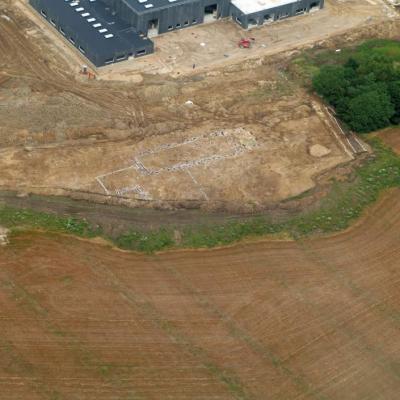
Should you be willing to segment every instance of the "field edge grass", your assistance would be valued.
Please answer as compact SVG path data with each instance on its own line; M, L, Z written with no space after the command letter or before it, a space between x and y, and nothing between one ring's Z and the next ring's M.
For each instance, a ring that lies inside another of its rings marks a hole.
M279 223L274 223L266 217L250 218L246 220L214 225L203 225L199 224L187 227L178 232L171 226L148 232L133 229L115 238L111 238L104 234L100 226L93 227L87 220L68 217L62 217L52 214L25 209L19 209L7 206L0 207L0 225L11 229L11 237L27 231L38 230L56 233L70 234L83 238L90 238L101 237L121 249L150 253L168 249L189 248L211 248L229 245L247 239L265 237L281 239L297 239L312 235L328 234L341 231L348 228L352 222L359 218L364 210L375 202L383 191L391 188L400 187L400 156L397 155L379 139L370 135L367 139L374 151L373 155L355 170L355 178L350 182L333 182L330 190L318 209L291 217Z

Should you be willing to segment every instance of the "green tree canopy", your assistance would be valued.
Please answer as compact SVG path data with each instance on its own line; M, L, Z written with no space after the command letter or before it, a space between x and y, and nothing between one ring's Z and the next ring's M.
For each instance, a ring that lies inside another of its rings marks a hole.
M388 57L381 54L367 53L367 55L364 55L359 62L359 65L357 69L358 74L361 75L373 74L375 76L376 80L386 82L392 80L395 76L395 70L393 61Z
M313 85L318 94L319 94L329 102L334 105L336 105L340 98L346 94L347 87L349 84L345 76L345 69L341 66L333 66L329 65L321 68L320 73L315 77L313 81Z
M338 116L353 130L359 132L369 132L373 130L380 129L393 123L400 123L400 72L399 61L392 56L394 43L390 43L391 54L382 53L382 49L376 52L371 48L363 47L345 62L341 65L328 65L322 66L319 72L313 79L313 86L317 93L321 96L335 108Z
M390 97L386 92L375 90L360 94L349 101L348 106L348 111L344 116L346 121L352 129L358 132L368 132L372 130L380 129L390 124L390 119L395 115L395 110Z

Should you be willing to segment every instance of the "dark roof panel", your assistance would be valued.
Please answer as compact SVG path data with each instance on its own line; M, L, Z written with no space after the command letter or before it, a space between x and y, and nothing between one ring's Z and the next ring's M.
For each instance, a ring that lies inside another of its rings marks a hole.
M130 7L139 13L154 11L158 9L176 6L176 5L180 5L186 3L193 3L193 0L160 0L121 0L124 2Z
M82 0L78 1L70 0L32 0L31 3L46 10L50 16L54 18L57 25L62 27L78 43L91 53L95 53L100 58L108 58L115 55L133 52L146 48L152 48L153 44L149 39L143 38L128 24L124 22L110 11L102 2L94 0Z

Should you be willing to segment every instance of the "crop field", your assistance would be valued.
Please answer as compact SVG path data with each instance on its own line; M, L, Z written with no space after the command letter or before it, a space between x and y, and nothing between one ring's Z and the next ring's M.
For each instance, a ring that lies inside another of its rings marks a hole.
M251 32L256 42L248 52L236 46L241 33L226 21L156 38L157 53L136 63L107 67L90 81L78 72L83 60L30 10L26 0L0 0L0 400L398 400L400 391L400 159L374 139L363 142L347 136L329 109L303 86L318 66L309 54L347 56L345 47L370 37L399 38L399 15L382 0L327 0L327 7L319 13L285 21ZM397 127L376 134L388 145L400 152ZM255 213L271 210L275 218L230 219L234 213ZM400 61L398 46L382 49ZM105 209L93 201L108 203ZM70 196L67 200L51 195Z
M396 153L400 154L400 128L396 127L394 127L382 131L380 132L379 137L388 145L392 148L393 148Z
M397 400L400 389L399 283L400 215L400 190L389 192L353 229L331 237L298 241L264 241L211 251L180 251L144 256L118 251L104 245L55 235L26 233L11 238L11 245L0 249L0 391L2 400L39 399L256 399Z

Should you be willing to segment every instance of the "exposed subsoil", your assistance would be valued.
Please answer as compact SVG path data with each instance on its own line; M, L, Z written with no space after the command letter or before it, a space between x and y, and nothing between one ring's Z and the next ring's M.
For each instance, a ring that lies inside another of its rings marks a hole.
M389 128L382 131L378 133L378 137L379 137L389 146L397 153L400 154L400 128L396 127L392 128Z
M178 251L146 256L115 250L108 246L55 234L27 233L10 238L10 244L0 248L0 400L103 400L118 399L165 400L266 400L290 399L315 400L398 400L400 389L400 260L400 191L395 189L374 206L356 226L335 236L298 242L262 241L209 251ZM290 87L280 73L288 59L288 54L231 66L225 69L174 79L169 76L145 76L138 84L79 80L64 55L47 43L35 24L18 11L9 0L0 3L0 170L1 186L28 193L40 179L43 189L49 181L48 193L59 190L65 182L55 185L58 176L70 176L69 196L101 201L104 194L78 191L92 184L93 159L102 165L102 156L110 165L114 155L104 150L113 147L128 152L130 145L167 143L171 134L187 138L193 126L204 131L259 126L251 134L267 148L266 126L277 147L290 134L295 145L282 151L275 161L287 167L282 176L308 162L308 173L315 164L316 170L305 178L317 200L331 174L348 175L349 164L338 168L310 158L309 146L320 144L341 158L340 145L322 131L330 132L322 117L312 113L311 98L298 87ZM67 199L35 196L19 197L13 193L1 192L2 201L19 206L100 220L115 234L123 220L158 228L158 210L126 209L121 206L99 206ZM324 45L333 47L371 36L398 36L400 27L393 21L355 30L337 39L328 36ZM162 211L166 222L185 223L201 218L214 223L225 217L224 213L203 216L200 210ZM153 170L184 159L171 155L150 160ZM240 182L232 169L221 178L229 189ZM300 199L285 211L313 206ZM102 149L89 160L85 151L91 147ZM239 144L253 145L251 136L239 137ZM395 136L388 133L383 138L396 147ZM292 163L281 163L290 148ZM346 13L346 6L336 3L337 13ZM255 188L266 175L255 175ZM195 107L182 106L189 99L193 99ZM188 148L185 157L199 150ZM72 169L63 173L63 162ZM296 140L297 127L304 129ZM299 183L299 174L291 181Z
M72 217L88 221L92 227L100 227L105 234L114 238L131 230L149 231L167 227L179 230L189 226L195 226L225 224L235 220L244 221L251 218L266 217L272 222L284 221L292 216L318 208L321 201L330 189L332 178L350 181L354 178L352 165L343 165L320 176L316 187L303 195L265 207L261 210L250 212L237 212L225 210L224 205L218 210L211 212L201 209L199 204L191 204L187 203L185 208L158 209L149 207L128 207L118 204L107 204L100 196L93 201L93 196L84 195L76 196L72 193L68 196L56 196L21 193L14 191L0 190L0 205L54 214L61 217ZM363 163L363 157L358 161Z
M208 211L253 212L271 208L281 201L315 189L323 176L351 159L323 111L301 87L287 79L284 71L290 57L287 53L253 59L175 78L170 74L145 74L136 82L88 81L78 74L67 52L40 30L33 18L29 20L16 1L4 0L0 6L0 120L0 188L25 193L64 195L102 202L123 204L128 206L170 209L198 207ZM385 16L380 3L376 5L376 19L341 36L324 36L323 45L330 47L371 36L397 37L400 29L396 20ZM342 14L347 5L330 4L333 13ZM323 148L324 155L315 156L311 149L316 147ZM225 137L214 139L214 132L222 132ZM351 4L352 10L362 9L356 2ZM161 147L163 151L153 156L147 156ZM195 136L200 139L194 144L187 144ZM181 150L169 151L172 145ZM366 19L365 10L359 13ZM372 4L367 12L374 12Z

